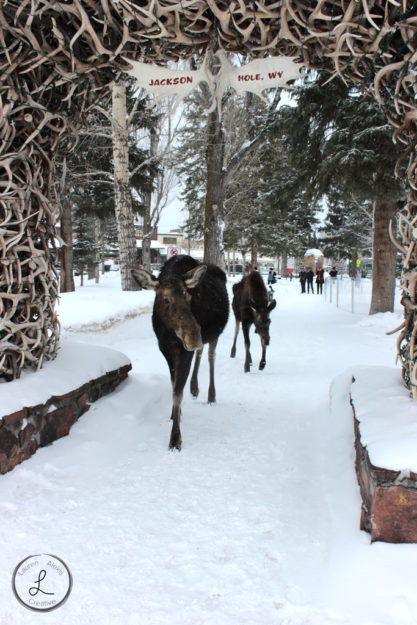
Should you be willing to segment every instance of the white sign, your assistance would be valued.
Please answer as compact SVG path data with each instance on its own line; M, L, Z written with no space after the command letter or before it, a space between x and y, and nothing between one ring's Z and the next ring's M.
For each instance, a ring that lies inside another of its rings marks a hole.
M174 95L180 100L190 93L201 81L207 83L213 98L212 111L216 104L220 108L221 98L226 90L230 85L238 94L247 91L252 92L264 99L263 92L266 88L286 86L289 81L299 78L302 65L295 63L293 58L284 56L257 59L241 67L233 67L229 62L224 52L218 51L216 56L220 64L220 69L215 75L209 70L206 56L202 65L199 69L194 71L172 70L158 66L135 61L124 58L133 67L128 73L136 78L138 85L159 98Z
M143 88L149 93L153 93L159 98L176 95L179 100L187 96L201 82L206 80L206 58L200 69L195 71L177 70L172 70L162 67L141 62L133 61L125 58L133 67L128 73L136 79L138 85Z
M167 253L168 257L172 257L177 255L180 254L180 248L176 247L168 247L167 249Z
M293 58L281 56L282 57L272 57L264 59L257 59L244 66L237 68L232 68L230 72L230 86L238 93L249 91L254 93L263 99L262 91L267 88L285 86L291 80L299 78L302 66L294 62Z

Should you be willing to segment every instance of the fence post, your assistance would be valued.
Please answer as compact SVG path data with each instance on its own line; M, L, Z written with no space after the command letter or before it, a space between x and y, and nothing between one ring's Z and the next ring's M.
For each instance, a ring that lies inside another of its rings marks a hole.
M339 288L340 280L338 276L336 279L336 307L339 307Z
M351 313L354 313L354 282L355 282L353 278L351 280Z
M330 290L329 299L329 303L332 304L333 297L333 278L330 277Z

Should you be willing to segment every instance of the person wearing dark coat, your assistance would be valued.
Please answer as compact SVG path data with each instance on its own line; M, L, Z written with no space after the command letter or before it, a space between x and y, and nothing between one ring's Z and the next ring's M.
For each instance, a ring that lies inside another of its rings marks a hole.
M310 288L311 290L311 291L314 295L313 279L314 281L314 273L311 268L309 270L306 275L307 279L307 293L310 293Z
M300 271L299 276L300 283L301 287L301 293L305 293L306 291L305 287L306 283L307 277L305 270L304 269Z
M336 271L336 267L333 267L331 271L330 270L329 274L332 279L336 279L338 274L337 269Z
M323 290L324 278L324 269L321 267L319 267L316 273L317 295L318 294L322 294Z

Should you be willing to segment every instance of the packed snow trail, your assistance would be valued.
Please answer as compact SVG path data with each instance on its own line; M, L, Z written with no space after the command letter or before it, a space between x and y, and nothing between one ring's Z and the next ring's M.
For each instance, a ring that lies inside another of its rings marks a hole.
M325 304L319 295L300 295L297 283L279 282L276 291L279 306L272 312L271 339L265 371L256 370L261 351L258 335L251 333L253 366L250 374L243 373L244 352L243 335L239 334L236 359L229 358L234 326L232 315L218 345L216 364L217 405L207 405L208 366L206 350L199 375L200 397L194 401L185 388L182 419L183 451L169 452L171 397L168 369L152 331L149 312L101 332L64 332L65 339L105 345L126 353L132 359L133 371L115 393L98 401L72 428L70 435L41 450L36 455L0 479L0 510L3 518L0 625L35 623L137 625L402 625L417 623L414 581L417 545L370 545L368 534L359 531L360 499L354 472L352 417L348 401L349 375L341 375L350 365L373 364L393 366L395 337L386 337L384 331L398 324L397 316L356 317ZM33 613L18 604L10 589L11 573L18 562L31 553L53 553L67 562L75 581L66 605L48 614ZM334 379L332 394L333 410L329 411L329 390Z

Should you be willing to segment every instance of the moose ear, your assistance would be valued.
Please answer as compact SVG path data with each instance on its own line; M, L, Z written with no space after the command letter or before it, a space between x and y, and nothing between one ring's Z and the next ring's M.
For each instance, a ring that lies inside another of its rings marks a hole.
M275 308L277 303L275 299L272 299L267 308L268 312L270 312Z
M184 276L184 282L187 288L191 289L195 288L204 276L207 270L207 265L203 264L194 268L187 272Z
M133 269L131 273L136 282L144 289L151 290L156 290L159 285L159 281L154 275L147 271L143 269Z

